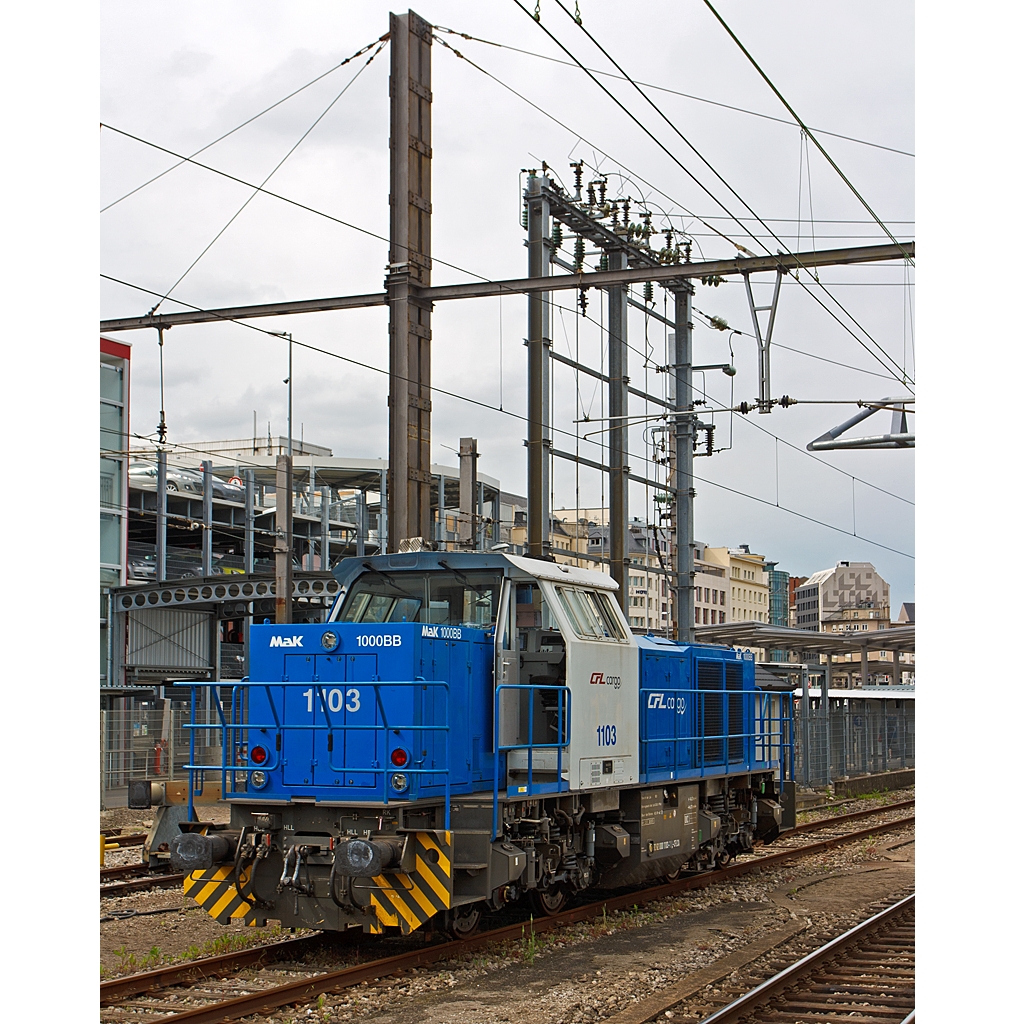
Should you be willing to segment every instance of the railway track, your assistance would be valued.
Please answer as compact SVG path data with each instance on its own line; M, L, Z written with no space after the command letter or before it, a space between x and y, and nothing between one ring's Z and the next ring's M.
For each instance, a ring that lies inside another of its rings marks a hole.
M148 874L145 865L129 865L122 868L101 869L102 871L119 872L124 873L100 877L100 898L106 898L150 890L154 888L172 888L181 884L186 876L182 873L162 874ZM111 879L124 877L128 880L116 881ZM132 877L140 872L144 872L142 877ZM111 881L106 881L107 876Z
M792 836L815 831L841 823L861 820L878 814L907 809L915 807L915 799L901 801L875 808L833 816L806 823L780 832L779 841Z
M762 1020L774 1024L811 1020L826 1022L847 1021L852 1024L899 1024L915 1020L915 893L830 941L709 1016L702 1024L741 1024ZM702 1020L698 1013L691 1019Z
M147 865L140 862L130 864L100 868L100 883L146 875L150 873Z
M915 956L913 920L916 895L890 897L870 919L841 933L820 933L800 921L788 924L704 968L691 973L674 986L653 993L607 1019L603 1024L692 1024L743 1024L760 1021L773 1024L797 1024L804 1021L829 1024L842 1020L854 1024L900 1024L913 1011Z
M101 830L101 834L121 847L143 845L147 837L147 833L142 833L126 835L121 835L115 830Z
M793 835L787 848L746 858L720 870L695 875L658 886L643 888L604 900L595 900L551 916L510 924L455 941L416 946L396 955L328 971L296 966L293 961L317 936L278 943L114 979L101 983L102 1022L169 1020L189 1024L214 1024L313 1000L322 995L402 973L413 968L439 962L495 942L523 938L679 893L708 886L802 856L821 852L856 840L910 826L914 817L896 817L848 833L827 824L834 834L820 835L808 843L799 841L800 833ZM228 976L255 964L264 966L256 979L239 980ZM304 976L272 985L269 975L280 971L290 978L295 969ZM895 809L890 806L865 815L884 814ZM817 829L816 822L806 828Z

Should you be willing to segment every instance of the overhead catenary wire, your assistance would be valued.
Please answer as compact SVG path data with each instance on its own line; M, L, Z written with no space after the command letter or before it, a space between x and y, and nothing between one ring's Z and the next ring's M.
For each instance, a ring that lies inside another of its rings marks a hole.
M391 244L388 237L293 199L259 186L251 182L212 166L192 159L151 141L111 125L103 121L100 126L149 147L160 151L235 182L246 187L254 189L259 193L279 200L295 207L316 215L386 244ZM492 280L483 275L432 256L432 261L485 282Z
M576 130L551 114L547 110L476 63L438 36L434 36L435 40L459 58L553 122L625 171L629 175L643 182L655 192L664 197L676 207L684 211L686 215L700 221L706 227L741 251L747 251L727 234L713 225L711 221L717 219L730 219L744 227L743 219L753 219L765 224L763 220L752 212L752 218L742 218L730 213L728 218L709 217L708 220L688 209L670 196L663 190L629 168L620 160ZM870 348L848 325L813 292L805 288L808 295L815 301L852 337L887 370L893 373L893 367L874 352ZM829 297L859 328L899 371L898 365L827 289L818 282L819 286ZM778 237L768 229L774 238ZM899 381L905 385L905 380ZM605 89L598 81L598 85ZM894 379L899 380L897 374Z
M577 139L592 148L632 176L644 182L679 208L688 216L700 221L717 235L727 241L736 248L743 251L743 247L732 241L724 232L708 223L700 216L667 195L625 165L618 159L573 128L561 121L542 107L472 60L438 36L434 36L435 40L459 58L562 128Z
M788 120L745 108L643 81L637 81L643 87L783 124L796 127L796 122ZM444 32L467 40L518 53L576 69L581 69L578 64L536 52L479 37L444 26L433 25L433 29L438 32ZM818 128L811 128L815 132L870 147L910 157L915 157L914 153L866 140ZM590 69L596 74L621 80L623 76L600 69Z
M896 377L878 373L872 370L865 369L849 364L844 363L772 341L770 345L810 358L868 375L897 382ZM697 307L693 307L694 312L701 323L712 328L712 318ZM747 338L752 338L752 335L738 329L728 328L730 334L736 335Z
M703 482L751 500L757 501L829 529L852 536L850 532L795 511L784 505L776 506L765 499L701 477L695 477ZM389 377L395 376L390 370L370 365L332 351L293 339L292 344ZM500 408L491 404L431 385L431 391L457 399L524 422L528 421L527 415ZM265 329L230 318L221 318L228 321L278 340L278 335ZM913 556L872 539L856 535L858 539L875 546L909 558ZM158 293L134 284L102 274L101 277L130 288L154 295ZM643 454L627 451L625 455L654 466L654 461ZM197 311L201 308L176 298L169 298L174 302ZM561 434L579 440L579 434L555 427ZM602 442L586 441L600 448L606 447Z
M761 67L709 0L702 0L788 111L854 195L891 240L904 252L899 242L866 200L827 152ZM907 255L906 262L911 264L911 260Z
M785 249L790 248L754 211L748 202L742 197L672 121L644 92L618 63L592 35L579 18L567 10L559 0L553 0L561 9L672 129L763 227L775 241ZM541 20L533 17L519 0L512 1L545 32L592 80L602 90L686 173L737 222L766 253L772 254L767 245L758 237L705 187L652 131L646 126L555 37ZM901 373L902 369L896 361L836 298L825 289L827 295ZM843 326L842 321L809 290L805 289ZM811 270L802 267L820 288L821 284ZM897 239L888 232L894 244L899 245ZM867 347L859 337L853 334L857 341ZM907 382L904 375L900 380L905 386ZM900 245L902 254L911 262ZM872 216L877 216L867 207ZM742 249L738 243L731 243Z
M367 68L384 47L386 40L382 40L364 64L343 87L280 160L249 196L171 286L166 290L166 294L170 293L181 283L260 192L267 183L286 162ZM148 314L153 315L165 299L164 295Z
M100 208L100 213L104 212L145 188L184 164L188 160L212 147L299 94L365 53L379 43L388 39L390 33L386 33L376 40L362 47L353 54L298 88L193 152L189 158L181 159L175 164L137 186L107 205Z
M389 244L390 240L385 236L355 224L259 186L207 164L192 159L174 151L104 122L100 126L147 146L166 153L179 159L183 162L188 162L262 193L322 217L375 239ZM605 156L623 168L624 165L585 138L516 91L456 51L453 52L479 71L492 79L525 102L535 107L542 113L576 137L597 149ZM489 278L475 272L432 256L433 261L481 280L488 282ZM724 233L714 228L703 219L666 196L673 203L686 211L688 215L697 219L721 236L735 245ZM830 310L811 292L805 289L826 309L841 326L866 348L867 346ZM665 193L646 182L651 187L665 197ZM885 365L874 353L871 353L877 361ZM443 42L438 36L438 41ZM629 169L624 168L633 174Z
M865 479L848 472L826 461L815 454L797 446L764 427L759 421L748 417L735 408L731 408L731 420L734 413L755 428L796 451L806 456L819 464L860 482L867 486L884 494L902 501L911 506L915 506L915 502L898 494L887 490ZM704 387L699 388L692 383L692 389L709 401L714 402L721 401L708 394ZM696 307L691 307L703 323L709 323L711 319ZM778 346L803 355L813 355L787 346ZM747 337L746 333L729 327L730 333ZM824 360L849 369L858 369L830 360ZM821 359L824 357L813 356L812 358ZM858 371L866 373L872 373L872 371ZM876 405L879 403L870 403Z

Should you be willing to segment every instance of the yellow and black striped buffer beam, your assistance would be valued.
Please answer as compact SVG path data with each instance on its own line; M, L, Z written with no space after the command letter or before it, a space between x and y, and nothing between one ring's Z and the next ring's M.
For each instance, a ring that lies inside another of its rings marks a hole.
M235 873L231 865L220 865L212 868L195 871L188 875L183 882L184 893L192 898L220 924L227 925L235 918L241 918L249 927L257 924L255 908L237 892ZM245 884L250 874L248 870L241 872L241 883Z
M442 910L450 909L452 891L453 834L448 831L436 830L416 832L408 839L411 845L403 859L403 866L412 866L407 873L384 873L372 878L371 904L374 908L378 927L369 931L381 931L384 926L399 927L404 935L416 930Z

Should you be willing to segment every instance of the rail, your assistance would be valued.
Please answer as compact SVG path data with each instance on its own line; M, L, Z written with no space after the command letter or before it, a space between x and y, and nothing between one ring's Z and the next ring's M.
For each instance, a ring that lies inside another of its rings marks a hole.
M450 829L451 797L450 741L449 733L450 687L447 682L424 680L400 681L355 681L356 690L371 690L374 695L374 707L382 722L371 724L339 723L331 719L343 709L334 707L332 699L335 684L331 682L253 682L246 680L236 684L210 687L218 722L196 722L198 685L191 686L191 722L184 726L190 731L190 759L184 767L189 773L188 818L194 820L194 796L202 794L206 773L220 773L223 799L250 794L246 788L247 776L252 770L271 771L279 768L283 734L297 732L324 733L327 737L327 767L331 772L355 774L383 775L383 804L389 804L390 778L395 775L444 777L445 828ZM383 699L383 691L406 687L421 690L432 688L444 693L444 721L423 723L391 721ZM404 742L396 738L407 731L445 734L443 766L417 767L391 765L392 750ZM383 763L375 759L368 765L334 764L335 733L343 735L350 732L371 732L377 739L374 750L384 749ZM313 690L307 701L312 705L314 695L318 698L317 710L323 714L324 722L288 723L276 705L274 690L283 690L282 703L284 709L286 688L299 688L301 697ZM199 729L222 733L221 764L196 764L196 736ZM247 756L249 732L275 730L275 749L263 764L251 764ZM248 721L249 692L256 689L264 692L272 721L261 723ZM229 691L228 713L221 691Z
M568 686L554 687L538 684L500 684L495 689L494 697L493 776L493 801L491 825L491 843L499 837L499 794L501 753L505 753L505 787L508 796L538 793L566 792L569 787L562 776L564 747L570 743L571 709L571 690ZM528 691L527 743L501 744L501 696L506 691ZM534 739L535 705L535 695L537 691L555 693L557 701L557 741L536 743ZM557 753L556 783L534 783L533 778L533 752L539 749L555 749ZM508 785L510 768L508 761L509 753L514 750L527 750L527 781L525 787Z
M699 777L728 772L731 766L778 763L782 780L795 780L794 747L794 718L790 694L756 689L722 690L653 687L640 690L639 719L640 742L644 745L672 744L672 767L681 771L682 776L697 769ZM671 712L674 720L674 734L649 735L648 714L656 711ZM752 717L750 732L730 732L730 696L741 700L739 715L743 726L750 706ZM691 730L681 734L679 727L686 714L706 731ZM706 716L719 714L719 731L707 732ZM739 741L740 753L731 757L731 741ZM645 756L644 765L647 773L651 775L650 760ZM687 756L681 760L680 744L686 745ZM718 744L720 753L718 757L710 745ZM720 707L709 707L709 703L717 701Z

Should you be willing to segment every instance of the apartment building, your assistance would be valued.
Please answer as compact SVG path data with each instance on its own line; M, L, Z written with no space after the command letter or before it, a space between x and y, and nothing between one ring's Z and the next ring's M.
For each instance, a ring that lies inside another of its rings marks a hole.
M850 631L865 631L886 628L890 625L890 587L870 562L840 561L835 567L815 573L796 589L796 624L798 628L819 632Z
M628 549L630 562L628 576L628 617L632 628L666 634L671 630L671 601L667 579L663 569L669 567L669 542L665 531L654 528L635 516L628 523ZM576 535L574 564L609 573L609 521L602 508L587 509L558 509L553 512L553 520L560 524L561 532Z
M792 628L797 628L797 609L796 605L798 588L807 582L808 577L790 576L788 579L788 625Z
M743 544L735 548L705 546L702 551L702 560L705 565L717 566L725 571L728 584L728 621L751 621L768 623L770 619L770 600L768 575L765 556L751 552L748 544Z
M730 607L729 598L729 580L727 567L705 561L704 556L707 546L697 540L694 544L694 602L695 608L694 619L695 625L709 625L725 623L728 619Z

